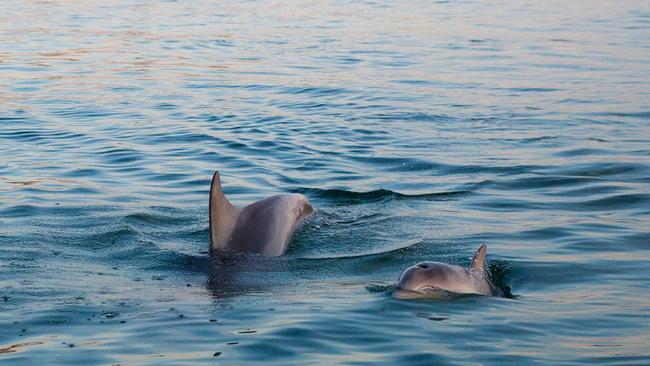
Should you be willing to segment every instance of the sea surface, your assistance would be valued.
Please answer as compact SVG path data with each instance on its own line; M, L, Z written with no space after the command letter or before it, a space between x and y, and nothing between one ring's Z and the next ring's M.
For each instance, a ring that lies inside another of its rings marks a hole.
M646 1L334 1L312 2L260 1L4 1L0 13L0 365L650 365L650 3ZM220 170L226 194L239 207L277 193L298 192L307 196L317 210L298 230L285 256L272 258L243 254L209 258L208 191L213 171ZM508 298L473 296L444 300L407 300L394 297L394 283L403 269L425 259L467 266L479 245L486 244L494 282L510 290Z

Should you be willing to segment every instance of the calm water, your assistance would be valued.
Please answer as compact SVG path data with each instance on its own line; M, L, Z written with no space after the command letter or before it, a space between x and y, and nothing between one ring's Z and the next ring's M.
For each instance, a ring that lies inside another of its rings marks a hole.
M512 3L495 1L333 2L296 4L256 1L219 5L200 2L88 1L6 1L0 16L0 364L5 365L233 365L262 361L277 365L583 364L648 365L650 360L650 8L648 1L545 1ZM218 168L231 201L240 205L281 192L303 192L319 211L300 228L286 256L272 259L247 255L209 259L207 199L211 173ZM489 261L498 281L511 287L515 299L472 297L451 301L407 301L391 297L391 288L402 269L424 259L466 265L481 242L487 244Z

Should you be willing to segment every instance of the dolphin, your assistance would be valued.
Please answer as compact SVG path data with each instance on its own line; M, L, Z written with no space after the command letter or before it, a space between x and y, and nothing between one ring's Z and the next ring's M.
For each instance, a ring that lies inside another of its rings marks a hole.
M421 295L428 297L449 297L455 294L477 294L491 296L501 296L500 290L491 283L486 262L486 245L482 244L474 255L470 269L438 262L422 262L408 268L400 274L397 285L397 295L403 297L411 297Z
M270 197L253 203L243 208L236 208L228 201L223 192L219 172L215 171L211 184L209 204L209 212L210 250L211 254L219 252L245 252L256 253L266 256L279 256L285 253L287 247L298 225L303 219L311 214L314 210L307 198L301 194L283 194Z

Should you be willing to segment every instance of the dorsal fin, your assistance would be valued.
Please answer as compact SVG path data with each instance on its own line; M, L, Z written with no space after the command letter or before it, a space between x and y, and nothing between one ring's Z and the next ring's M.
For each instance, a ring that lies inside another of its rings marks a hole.
M474 255L471 266L471 269L477 272L481 272L481 273L485 272L486 268L486 251L487 249L485 244L482 244L477 250Z
M212 254L217 248L224 248L230 238L236 222L239 210L230 203L225 196L222 189L219 172L216 170L213 176L210 190L209 205L209 212L210 250Z

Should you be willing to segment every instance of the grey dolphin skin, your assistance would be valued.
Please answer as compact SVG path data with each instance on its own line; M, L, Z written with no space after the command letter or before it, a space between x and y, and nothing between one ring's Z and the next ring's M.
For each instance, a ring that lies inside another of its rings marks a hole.
M451 294L478 294L490 296L500 296L499 290L493 286L489 279L488 269L486 263L486 247L484 243L478 249L473 258L471 267L467 268L436 262L422 262L408 268L401 274L397 284L398 290L397 297L447 297Z
M305 196L301 194L285 194L273 196L253 203L241 209L233 206L224 195L221 184L219 172L217 170L213 176L210 190L209 209L210 238L211 244L210 250L212 254L219 252L245 252L256 253L266 256L279 256L285 253L287 247L299 223L313 212L313 208Z

